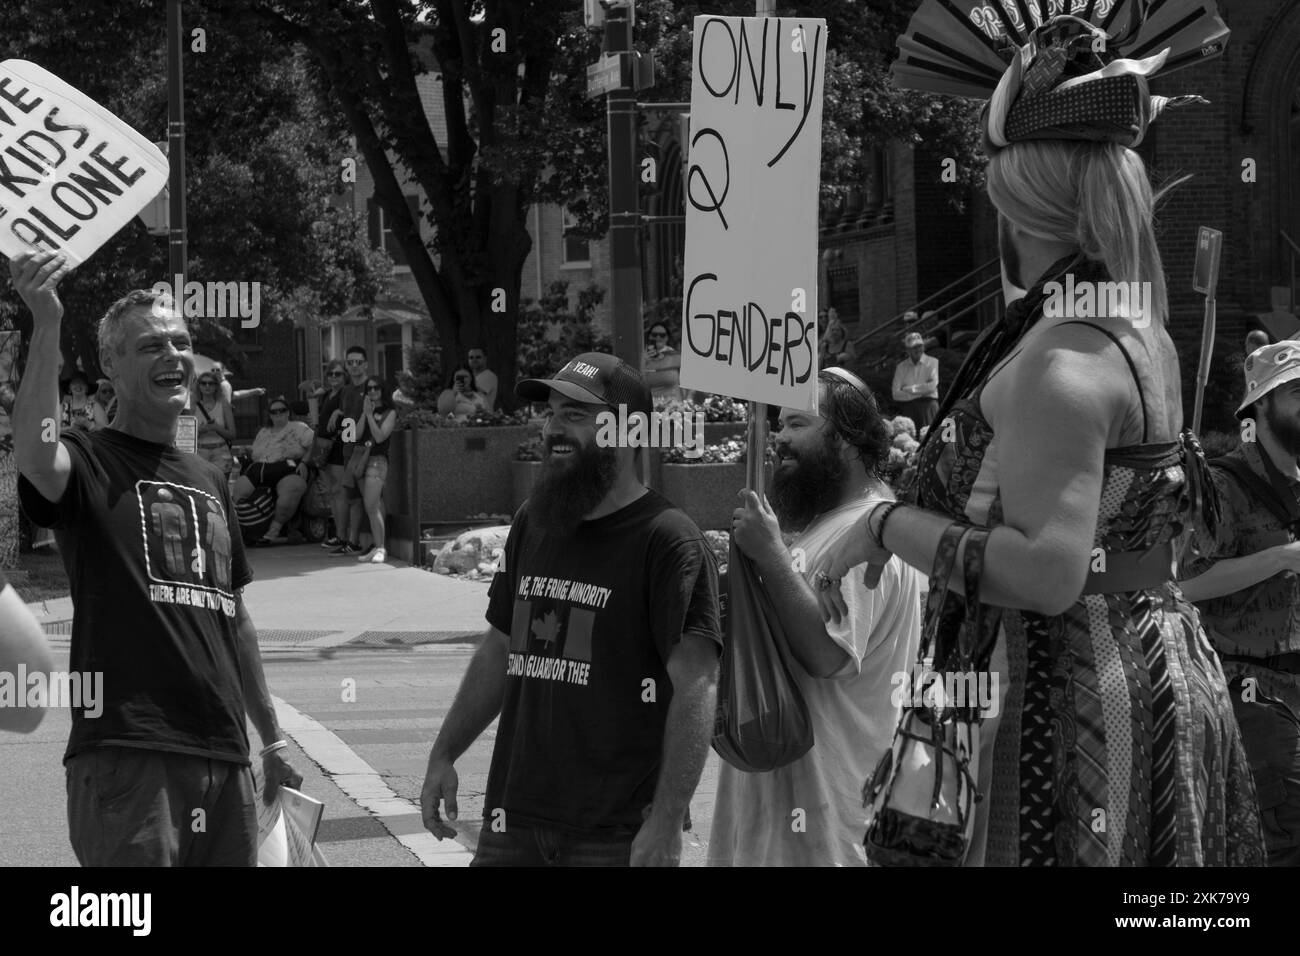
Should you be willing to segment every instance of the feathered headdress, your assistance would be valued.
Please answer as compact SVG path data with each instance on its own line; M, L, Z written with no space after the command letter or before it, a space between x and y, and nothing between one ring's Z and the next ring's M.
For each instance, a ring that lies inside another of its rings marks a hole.
M1229 33L1211 0L924 0L898 42L900 54L890 71L899 87L988 100L983 117L985 151L990 153L1013 142L1038 139L1061 139L1117 142L1130 147L1140 143L1150 122L1166 107L1204 101L1200 96L1152 97L1146 79L1161 70L1168 73L1223 53Z

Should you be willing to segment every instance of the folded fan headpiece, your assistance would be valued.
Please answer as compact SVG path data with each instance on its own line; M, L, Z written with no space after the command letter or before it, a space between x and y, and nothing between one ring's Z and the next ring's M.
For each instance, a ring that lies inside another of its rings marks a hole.
M991 153L1016 141L1056 139L1116 142L1131 147L1141 143L1148 126L1165 107L1205 101L1198 96L1152 97L1146 79L1160 70L1168 73L1223 52L1229 32L1209 0L982 0L925 0L899 39L900 54L891 71L899 87L989 100L983 113L984 151Z

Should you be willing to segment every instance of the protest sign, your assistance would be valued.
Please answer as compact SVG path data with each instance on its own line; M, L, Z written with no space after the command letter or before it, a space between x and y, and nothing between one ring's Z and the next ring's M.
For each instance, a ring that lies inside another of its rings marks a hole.
M826 31L824 19L695 17L685 245L681 383L685 387L809 410L815 409L819 183L824 62Z
M19 59L0 62L0 252L10 258L32 248L63 252L72 266L84 261L117 232L161 191L168 177L168 162L158 148L108 111L40 66Z
M324 803L293 789L281 786L270 806L258 797L258 867L296 867L329 866L323 855L315 845L315 841L324 809Z
M177 450L194 454L197 449L197 417L190 415L181 415L178 420L178 427L174 446Z

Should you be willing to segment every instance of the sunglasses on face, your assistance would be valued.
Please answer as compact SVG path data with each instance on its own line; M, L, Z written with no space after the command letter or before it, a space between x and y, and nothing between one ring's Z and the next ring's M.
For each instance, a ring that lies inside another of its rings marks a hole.
M381 387L376 385L370 385L372 386L367 386L366 391L369 392L377 392L382 391Z
M328 372L326 376L331 378L335 377L342 377L345 373L340 370Z
M216 383L210 380L200 380L198 384L202 387L215 387Z
M286 414L289 410L286 408L270 408L270 413L274 415L282 414Z

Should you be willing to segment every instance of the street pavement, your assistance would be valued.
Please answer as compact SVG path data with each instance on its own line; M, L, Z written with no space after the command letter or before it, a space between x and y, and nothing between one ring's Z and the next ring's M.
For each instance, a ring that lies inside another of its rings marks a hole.
M482 822L484 793L495 732L495 722L457 763L460 808L457 840L436 841L421 825L419 799L427 756L483 630L489 583L437 575L394 561L378 566L328 555L315 544L248 550L256 578L243 594L257 628L266 674L294 765L305 775L303 790L327 804L318 841L332 866L467 866ZM34 735L0 734L0 865L76 865L68 843L61 759L70 724L67 711L52 711ZM691 809L694 828L684 839L683 865L703 866L717 776L717 757L711 754ZM59 667L66 667L72 603L64 599L30 605L49 633Z

